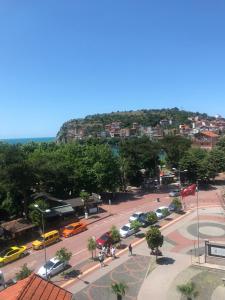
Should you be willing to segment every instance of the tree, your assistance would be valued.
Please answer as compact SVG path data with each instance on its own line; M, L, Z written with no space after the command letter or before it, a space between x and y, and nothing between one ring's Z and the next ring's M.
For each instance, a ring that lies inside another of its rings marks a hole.
M111 288L113 293L116 294L117 298L117 300L122 300L122 296L124 296L126 292L127 286L125 283L119 282L121 283L113 283L111 284Z
M63 247L57 251L55 257L56 255L56 258L60 260L62 263L63 261L64 267L65 269L65 267L68 263L72 256L72 252L68 251L65 247Z
M84 207L84 211L87 212L88 210L88 201L90 196L89 193L83 190L80 192L80 196L83 202Z
M44 211L49 208L49 204L45 201L43 199L39 199L34 202L34 203L29 206L29 218L33 224L40 227L43 226L42 221L42 213L33 205L38 205L39 208L43 211ZM45 216L43 216L44 220L45 222Z
M157 216L155 212L149 212L147 215L147 220L149 223L151 225L157 222L158 220Z
M27 267L27 266L26 262L21 268L19 272L17 273L16 274L16 278L17 280L21 280L27 278L33 271Z
M145 169L145 175L152 177L156 175L157 171L157 166L159 163L158 154L159 150L158 143L153 142L146 137L142 137L140 138L134 138L123 141L122 140L119 146L120 148L120 155L122 162L122 176L126 178L127 182L128 180L131 185L140 186L144 179L143 173L142 175L141 169Z
M120 235L119 231L115 225L113 225L110 230L110 235L113 241L113 243L119 242L120 240Z
M165 218L170 214L168 208L164 208L163 210L162 208L162 212L163 218Z
M191 141L189 139L179 136L166 136L160 141L161 147L166 153L166 159L168 164L172 167L176 167L176 169L179 165L179 162L180 160L184 155L189 148L190 150L191 145Z
M151 251L156 253L156 261L157 259L157 255L159 251L158 247L162 247L164 239L164 238L159 229L158 227L152 226L146 233L146 239L148 246L151 250Z
M95 250L96 252L97 243L96 245L96 240L92 237L91 236L88 240L88 244L87 245L88 251L90 251L92 256L92 260L94 256L93 255Z
M175 213L176 212L180 212L182 208L182 204L179 198L175 197L174 197L171 203L173 205Z
M192 300L192 299L197 297L199 293L198 292L196 289L196 287L194 283L192 282L188 282L188 283L180 285L177 286L177 290L184 296L188 299L186 300Z
M198 178L199 179L204 179L207 175L207 166L206 162L208 157L208 153L206 150L199 148L190 148L184 155L180 161L180 169L185 169L189 171L185 173L187 178L188 178L189 182L196 182Z
M140 221L136 220L135 220L131 222L131 228L134 229L136 235L136 232L140 229L141 225Z

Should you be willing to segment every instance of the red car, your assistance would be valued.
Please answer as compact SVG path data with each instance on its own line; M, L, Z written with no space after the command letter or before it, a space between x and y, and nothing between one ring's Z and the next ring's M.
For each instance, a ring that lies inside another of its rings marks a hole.
M107 232L105 233L96 240L97 246L97 248L101 249L104 246L109 246L114 243L113 242L113 241L111 237L109 232Z

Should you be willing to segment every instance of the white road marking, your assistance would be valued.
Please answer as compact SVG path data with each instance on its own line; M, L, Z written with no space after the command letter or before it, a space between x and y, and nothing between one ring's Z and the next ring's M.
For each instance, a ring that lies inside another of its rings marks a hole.
M75 256L85 251L87 251L87 249L83 249L71 255L74 256Z

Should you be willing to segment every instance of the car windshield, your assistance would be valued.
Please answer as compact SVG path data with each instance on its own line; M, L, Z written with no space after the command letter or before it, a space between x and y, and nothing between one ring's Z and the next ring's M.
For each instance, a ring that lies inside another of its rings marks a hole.
M132 217L137 218L138 218L139 214L135 213L132 215Z
M37 240L41 242L45 241L44 240L44 238L42 236L37 239Z
M128 231L130 228L128 226L124 225L121 229L124 231Z
M74 226L70 225L66 226L65 228L69 230L73 230L74 228Z
M7 248L9 249L6 249L0 252L0 257L4 257L8 252L12 250L13 249Z
M44 266L44 268L49 269L53 267L54 263L52 261L48 261Z
M161 209L157 209L156 211L157 213L161 213Z
M108 240L109 236L106 234L103 235L99 238L102 240L106 240L104 241Z

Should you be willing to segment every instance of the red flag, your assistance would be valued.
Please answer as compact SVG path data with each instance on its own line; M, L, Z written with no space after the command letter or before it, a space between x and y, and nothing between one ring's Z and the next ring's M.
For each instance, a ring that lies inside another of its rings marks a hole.
M193 184L181 190L181 195L182 197L186 197L190 195L195 195L196 188L196 184Z

